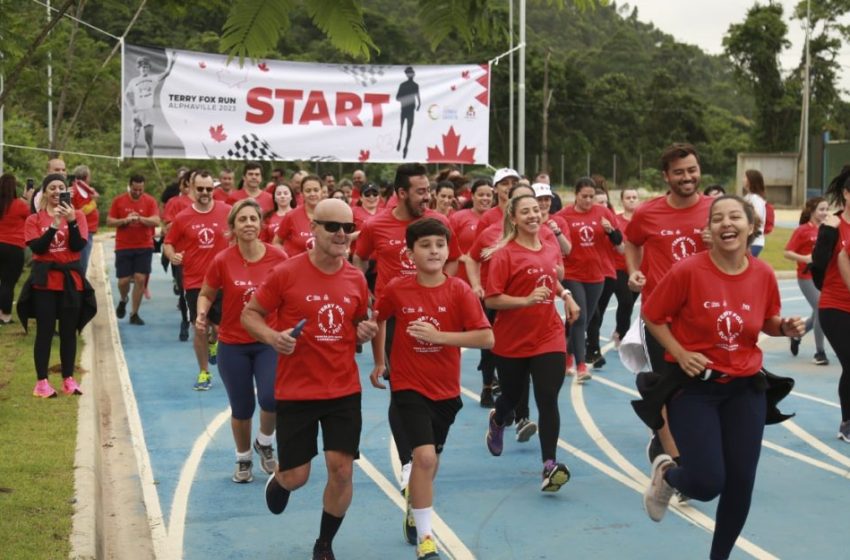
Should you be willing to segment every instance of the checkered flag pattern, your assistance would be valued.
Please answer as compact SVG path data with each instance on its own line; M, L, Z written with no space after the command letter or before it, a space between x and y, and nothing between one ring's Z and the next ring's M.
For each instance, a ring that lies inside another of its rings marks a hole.
M235 142L232 148L226 152L225 159L264 160L280 160L284 158L274 152L268 142L259 138L256 134L250 134L243 134L240 139Z
M343 65L341 70L345 73L353 77L355 81L364 87L367 87L376 83L379 77L384 75L385 66L365 65Z

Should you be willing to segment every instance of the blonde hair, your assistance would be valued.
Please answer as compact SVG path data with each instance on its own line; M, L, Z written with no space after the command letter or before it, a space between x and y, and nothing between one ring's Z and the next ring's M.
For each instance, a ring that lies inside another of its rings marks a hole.
M231 232L234 230L236 217L240 211L247 207L251 208L255 210L261 223L263 219L263 214L260 206L253 198L247 198L239 201L234 205L228 215L227 220L228 225Z
M517 229L511 218L515 218L516 207L519 201L528 198L533 199L536 203L536 198L531 194L520 194L509 199L504 212L503 223L503 231L502 236L496 244L483 250L482 255L485 259L490 257L494 252L503 247L516 238L517 234Z

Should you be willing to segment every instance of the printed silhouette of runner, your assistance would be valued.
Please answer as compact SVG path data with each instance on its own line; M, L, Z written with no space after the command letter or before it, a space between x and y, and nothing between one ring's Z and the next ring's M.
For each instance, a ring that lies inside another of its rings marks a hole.
M401 103L400 131L397 146L397 151L401 149L401 140L404 129L405 121L408 121L407 133L403 150L403 158L407 159L408 147L411 136L414 123L414 110L417 111L421 108L421 99L419 93L419 86L413 80L415 73L412 67L408 66L404 71L408 81L403 82L399 87L396 98Z
M173 67L175 60L173 50L168 57L167 69L161 74L150 76L151 62L147 56L140 56L136 62L139 73L137 77L131 80L126 88L125 97L132 111L134 127L133 134L133 144L130 157L134 157L138 141L139 132L144 128L144 138L146 145L146 153L148 157L153 157L153 135L154 131L153 116L155 108L155 92L160 83L168 76Z

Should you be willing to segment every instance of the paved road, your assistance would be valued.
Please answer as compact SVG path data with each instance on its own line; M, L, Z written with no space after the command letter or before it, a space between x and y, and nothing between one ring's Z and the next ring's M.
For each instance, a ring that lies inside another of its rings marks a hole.
M476 402L480 384L475 350L463 355L464 407L452 428L436 486L437 534L444 558L549 559L572 557L619 558L695 558L707 556L716 503L693 503L669 514L660 525L647 520L640 503L648 467L644 449L648 434L631 411L632 376L623 369L615 352L607 352L608 364L584 387L566 383L560 397L561 425L560 457L572 470L573 480L556 496L539 493L539 448L535 439L523 445L510 440L502 457L491 457L484 444L486 413ZM287 510L281 517L268 514L263 503L263 473L255 466L255 483L240 486L230 481L234 460L226 396L217 374L210 392L192 392L196 367L190 343L178 342L178 316L170 280L157 265L150 284L154 299L144 302L141 313L148 325L139 328L120 320L119 329L150 464L142 470L148 493L147 510L155 520L160 512L165 523L154 526L155 546L165 558L309 558L320 520L324 467L320 457L314 463L313 480L293 495ZM791 358L785 339L765 340L766 366L779 373L797 377L797 391L782 406L799 414L793 421L767 429L752 511L733 558L847 558L847 505L850 501L850 447L834 439L839 419L836 392L839 369L830 350L833 366L811 366L812 341L806 337L799 358ZM355 470L354 501L334 545L338 558L393 559L413 556L413 549L401 540L401 502L397 487L397 471L386 421L387 393L372 389L367 379L372 363L369 351L359 357L364 388L362 457ZM781 281L784 312L809 313L793 280ZM602 333L613 329L607 320Z

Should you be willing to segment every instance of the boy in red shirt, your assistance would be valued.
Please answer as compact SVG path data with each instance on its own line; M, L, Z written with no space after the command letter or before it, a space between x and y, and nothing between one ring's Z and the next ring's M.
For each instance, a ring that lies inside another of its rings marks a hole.
M464 281L446 275L443 270L449 254L450 231L440 220L426 217L407 226L405 242L411 259L416 265L416 276L394 278L388 283L376 305L376 318L382 323L394 316L394 350L391 355L392 389L391 401L398 411L402 426L413 451L413 459L410 480L405 492L408 497L408 515L414 515L417 538L417 559L438 558L431 528L434 477L449 429L462 405L460 397L460 347L491 348L494 342L492 330L476 296ZM383 340L377 339L376 367L369 378L374 387L385 389L378 376L384 368Z

